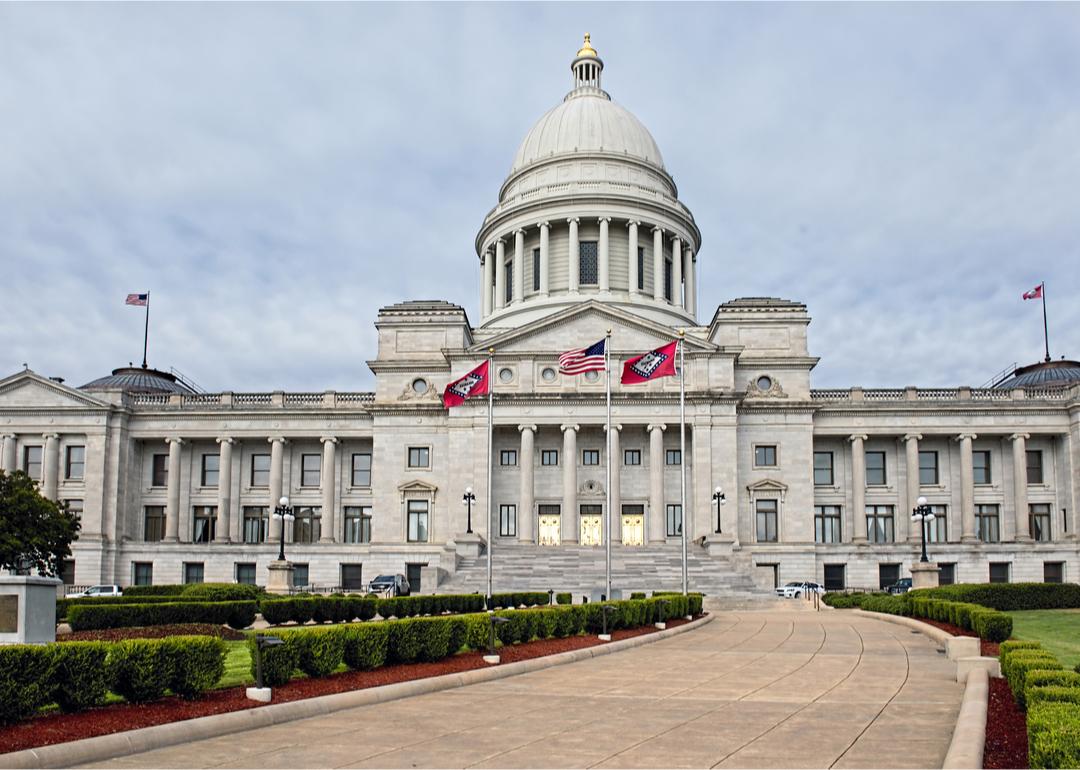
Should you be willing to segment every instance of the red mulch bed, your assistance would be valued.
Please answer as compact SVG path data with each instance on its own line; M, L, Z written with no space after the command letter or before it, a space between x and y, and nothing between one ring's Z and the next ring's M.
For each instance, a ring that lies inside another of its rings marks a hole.
M113 642L127 639L148 638L162 638L181 635L195 635L216 636L229 641L239 641L246 638L245 634L226 626L193 623L153 626L96 630L75 632L57 636L57 642L82 641L102 641Z
M1028 746L1025 715L1017 705L1007 682L1001 678L991 678L989 692L986 737L983 761L983 767L992 769L1007 768L1028 768Z
M928 624L945 631L954 636L966 636L975 637L974 633L949 623L923 618L917 618L920 622ZM981 640L980 645L981 650L980 654L984 656L997 657L999 653L999 647L997 643Z
M72 714L53 713L36 717L20 724L0 729L0 752L4 753L183 720L263 706L246 698L244 686L212 691L197 701L187 701L174 697L139 705L121 703ZM322 678L297 679L283 686L274 688L273 703L280 703L489 667L482 659L483 652L468 652L436 662L392 665L366 672L349 671ZM551 639L498 648L503 664L604 644L595 635ZM611 638L615 641L657 632L653 626L614 631ZM668 620L667 627L672 629L689 621Z

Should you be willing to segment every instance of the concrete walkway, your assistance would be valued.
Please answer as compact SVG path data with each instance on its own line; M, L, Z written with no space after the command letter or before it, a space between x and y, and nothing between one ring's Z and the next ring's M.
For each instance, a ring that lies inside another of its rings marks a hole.
M95 767L381 767L514 768L567 767L734 767L757 768L942 767L959 708L963 688L954 681L955 668L926 636L907 628L839 611L723 612L699 630L620 653L519 676L125 757Z

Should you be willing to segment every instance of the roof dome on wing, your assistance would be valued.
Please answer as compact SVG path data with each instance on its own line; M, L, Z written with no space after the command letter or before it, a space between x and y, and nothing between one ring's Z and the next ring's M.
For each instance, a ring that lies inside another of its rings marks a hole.
M1031 387L1068 387L1075 384L1080 383L1080 362L1062 359L1055 361L1044 361L1034 364L1017 368L1010 377L995 384L993 388L1004 389Z
M108 376L101 377L84 385L79 389L93 391L116 390L143 393L171 393L192 394L192 390L177 380L173 374L150 368L129 366L116 369Z

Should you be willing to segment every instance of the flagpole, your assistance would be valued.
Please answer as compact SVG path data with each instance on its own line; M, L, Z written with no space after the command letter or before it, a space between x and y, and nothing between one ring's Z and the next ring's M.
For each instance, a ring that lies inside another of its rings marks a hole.
M1048 331L1046 305L1046 297L1045 282L1041 282L1041 290L1042 305L1044 320L1044 333L1045 355L1045 362L1049 363L1051 361L1048 344Z
M146 308L145 315L144 338L144 352L142 364L142 368L147 369L147 355L148 333L148 322L150 299L150 291L148 290L146 294ZM1044 308L1044 316L1045 314L1045 306Z
M606 590L605 597L608 601L612 600L611 557L612 537L612 471L613 463L617 461L612 455L611 389L611 376L609 352L611 333L610 327L606 333L605 346L606 413L607 425L606 439L607 443L607 491L605 533L605 562Z
M493 512L492 466L493 424L493 394L494 380L492 376L493 372L493 360L494 348L489 348L488 367L487 375L489 384L488 391L487 444L487 486L488 510L486 532L487 537L486 560L487 598L486 603L488 611L493 609L492 552L494 537L492 528Z
M681 490L681 530L682 568L682 591L684 595L688 594L687 556L687 523L688 515L686 503L686 460L685 409L685 361L684 357L685 335L685 330L679 330L679 349L680 388L680 462Z

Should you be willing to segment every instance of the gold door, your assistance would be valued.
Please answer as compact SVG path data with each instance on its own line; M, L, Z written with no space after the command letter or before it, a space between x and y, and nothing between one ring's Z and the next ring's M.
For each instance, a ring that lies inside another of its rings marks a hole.
M622 516L622 544L628 546L644 546L644 516L639 514Z
M539 515L539 546L558 546L560 543L560 515Z
M579 541L582 546L600 546L602 543L602 515L582 515L580 518L580 539Z

